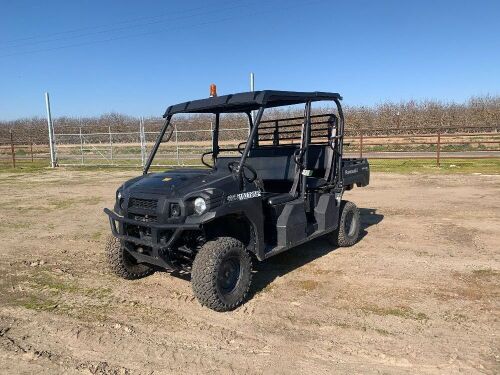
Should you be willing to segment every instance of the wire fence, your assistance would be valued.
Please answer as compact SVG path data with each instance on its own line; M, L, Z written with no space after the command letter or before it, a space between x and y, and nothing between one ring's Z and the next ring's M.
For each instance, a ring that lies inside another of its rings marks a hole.
M137 127L137 131L121 132L113 132L109 126L107 132L85 133L81 127L77 133L55 133L57 164L61 166L83 166L87 165L102 166L117 166L144 167L148 156L158 136L160 127L156 123L141 120ZM164 167L189 167L202 165L200 157L202 153L209 151L212 147L213 127L212 123L208 122L206 127L195 130L183 130L173 123L173 133L170 141L161 143L154 160L153 166ZM219 133L223 139L232 139L218 142L221 146L232 147L243 141L242 134L248 134L248 128L220 128ZM152 131L145 130L149 128L156 129Z
M460 132L454 133L441 133L438 128L436 133L412 135L364 135L363 130L356 137L345 138L347 154L352 153L360 157L367 157L373 159L435 159L438 167L442 159L495 158L500 158L500 134L496 129L492 129L488 132L467 132L468 128L459 128Z
M15 168L19 166L39 164L41 163L45 164L50 158L49 146L45 144L38 144L31 141L29 142L20 141L15 138L14 134L10 131L8 139L0 139L0 167L7 166Z
M438 128L429 128L427 132L419 132L414 134L391 132L382 128L356 129L357 132L345 133L344 150L346 157L366 157L370 159L434 159L439 166L443 159L469 159L500 158L500 138L499 127L476 127ZM137 125L136 131L115 132L108 126L107 131L93 132L85 132L83 128L72 129L71 133L55 132L55 157L59 166L100 166L143 167L159 133L160 124L142 120ZM200 154L210 151L212 147L213 127L208 121L205 127L194 130L184 130L175 123L171 140L161 144L154 160L153 166L164 167L189 167L202 166ZM50 164L50 154L48 145L20 140L11 132L8 139L0 139L0 166L15 167L25 165L45 163ZM245 141L248 134L248 128L240 127L221 127L219 145L223 148L236 149L240 143Z

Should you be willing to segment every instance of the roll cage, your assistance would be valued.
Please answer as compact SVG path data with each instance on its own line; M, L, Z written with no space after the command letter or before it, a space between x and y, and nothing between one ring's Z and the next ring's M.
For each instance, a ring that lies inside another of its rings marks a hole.
M341 169L342 163L344 127L344 117L341 102L342 98L338 93L316 92L266 91L248 92L191 101L168 107L164 115L165 121L147 161L143 173L147 174L160 145L168 129L171 129L164 141L169 142L174 129L170 126L172 117L176 114L197 113L215 114L212 142L212 150L203 155L212 154L214 163L221 151L238 151L242 154L237 166L233 171L238 174L241 179L246 160L251 149L264 148L294 147L293 159L297 165L293 189L297 190L299 183L301 193L305 195L307 178L300 178L301 175L309 176L311 172L308 168L310 156L310 150L314 144L327 146L329 156L326 168L325 178L327 186L336 191L341 191L343 186ZM250 129L247 141L241 144L235 149L220 149L219 144L219 135L220 115L227 113L242 113L247 115ZM284 119L262 120L265 109L304 103L304 116ZM338 116L334 114L311 115L311 103L320 101L333 101L336 105ZM252 118L252 111L257 111L254 122ZM246 144L242 151L239 146ZM300 143L292 143L300 139Z

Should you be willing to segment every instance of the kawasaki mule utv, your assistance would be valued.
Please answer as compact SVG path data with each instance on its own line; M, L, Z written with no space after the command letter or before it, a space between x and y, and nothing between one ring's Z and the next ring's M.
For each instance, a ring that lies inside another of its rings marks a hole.
M117 191L114 210L104 209L110 220L112 234L106 250L110 266L118 276L128 279L136 279L152 274L156 268L190 272L194 294L201 304L217 311L231 310L243 303L249 290L252 276L252 261L261 261L325 234L336 246L350 246L357 242L360 229L359 211L353 203L342 200L343 192L356 186L366 186L369 182L369 166L366 159L343 158L344 119L339 94L323 92L291 92L266 90L214 97L186 102L168 107L164 115L165 122L145 166L143 175L125 182ZM212 150L200 156L202 163L210 168L171 170L159 173L148 173L161 143L170 139L173 131L172 117L178 114L214 114ZM247 140L232 149L219 147L219 127L221 114L237 114L248 117L249 131ZM304 116L285 119L264 120L263 115L268 108L304 104ZM311 104L320 101L330 101L336 105L336 113L311 115ZM228 156L222 156L222 152L233 152Z

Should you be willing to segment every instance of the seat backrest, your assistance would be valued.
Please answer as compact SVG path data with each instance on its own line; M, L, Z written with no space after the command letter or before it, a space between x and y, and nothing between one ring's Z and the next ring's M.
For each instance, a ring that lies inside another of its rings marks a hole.
M293 159L293 153L297 150L298 146L281 146L277 147L266 147L251 149L245 162L255 169L258 173L259 178L263 180L284 180L293 181L295 174L295 169L296 165ZM326 146L320 145L310 145L308 158L307 169L320 170L325 170L325 162ZM217 169L227 169L227 164L232 161L239 161L241 157L218 157L216 164Z
M320 145L314 144L316 145L310 145L309 148L308 162L305 169L318 170L324 170L326 167L325 163L327 162L326 153L327 145Z
M269 148L258 148L250 150L247 161L258 173L259 177L263 180L293 180L295 173L295 163L293 160L293 154L297 147L277 147Z

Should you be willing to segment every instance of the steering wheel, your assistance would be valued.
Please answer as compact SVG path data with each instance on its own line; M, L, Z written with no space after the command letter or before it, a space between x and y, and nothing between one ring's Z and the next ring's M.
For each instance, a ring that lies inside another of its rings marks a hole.
M201 163L210 168L211 168L215 167L213 165L209 165L208 163L204 161L204 158L206 155L213 154L213 151L210 151L203 153L201 157Z
M243 164L242 168L245 168L250 171L252 175L251 177L247 177L244 170L242 174L246 181L250 183L256 180L257 178L257 173L254 168L246 164ZM233 161L228 163L228 169L232 172L236 171L239 165L239 161Z

